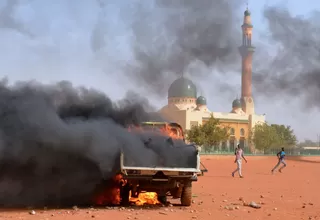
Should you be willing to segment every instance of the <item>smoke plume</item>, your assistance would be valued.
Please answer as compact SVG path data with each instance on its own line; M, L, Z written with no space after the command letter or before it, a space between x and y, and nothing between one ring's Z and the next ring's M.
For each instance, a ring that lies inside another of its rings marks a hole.
M4 80L0 87L0 205L5 206L81 205L91 203L95 189L100 182L111 178L120 170L120 151L124 152L126 164L138 166L159 166L158 158L164 158L163 166L195 166L194 162L190 163L186 151L173 149L166 136L153 133L141 133L129 132L127 128L130 125L137 125L142 121L149 121L153 119L144 109L144 100L136 95L129 96L120 102L112 102L109 98L99 91L82 88L74 88L71 83L64 81L54 85L43 85L36 82L20 82L10 87ZM195 151L185 148L194 155ZM179 142L178 146L187 146ZM150 143L146 144L147 139Z
M195 82L197 77L207 77L211 72L224 74L233 70L240 72L240 58L237 48L241 42L240 25L242 21L244 1L209 0L187 1L178 0L173 2L161 0L154 0L149 2L134 1L130 4L119 3L114 7L119 8L121 18L128 27L126 31L132 34L129 42L132 55L128 61L123 62L122 56L117 59L125 64L124 74L132 79L136 84L161 97L166 93L170 83L183 73L190 76ZM107 9L112 3L103 0L91 1L85 1L80 4L66 3L52 4L49 8L56 8L53 12L44 7L43 1L17 0L7 0L1 9L0 24L1 31L20 33L32 42L32 46L19 47L19 57L23 57L20 62L24 69L27 68L32 72L50 71L54 72L68 70L78 71L91 68L91 63L80 67L79 62L84 63L91 59L96 59L100 58L107 67L97 67L103 69L110 69L110 61L105 58L116 57L117 53L111 50L110 36L117 36L114 31L108 29L111 22ZM255 61L253 65L254 72L253 79L256 96L272 96L278 94L294 97L301 96L307 105L315 105L318 100L316 95L319 90L318 76L319 68L319 12L315 12L308 17L295 17L282 7L266 7L263 14L267 21L269 38L278 50L272 55L267 54L268 48L258 45L254 34L253 44L257 46L257 51L254 55ZM21 43L10 36L3 38L3 42L8 41L10 48ZM20 69L11 66L3 71L11 73ZM41 58L43 65L35 65L35 60ZM56 15L55 11L61 11L60 19L54 19ZM89 8L96 13L81 13ZM13 52L8 49L5 53L14 56ZM51 15L42 19L37 18L47 14ZM4 58L4 66L10 66ZM101 53L101 49L105 49L109 52ZM253 18L259 12L253 11ZM92 58L90 52L96 53ZM71 31L75 35L68 35Z
M19 0L7 0L5 6L1 9L0 14L0 28L10 29L18 32L23 35L28 36L26 37L33 38L34 36L34 34L29 31L28 28L25 27L23 23L16 19L13 14L16 7L19 6L20 2Z
M318 13L313 13L310 18L292 16L288 11L283 8L270 7L265 9L264 15L268 23L270 34L270 38L277 47L276 55L267 58L271 62L257 63L258 67L253 74L253 83L259 95L265 95L274 97L274 95L283 95L289 97L299 97L304 99L308 107L312 107L319 106L320 76L320 27L318 21L320 17Z
M244 1L206 0L193 1L191 0L178 0L173 2L160 0L156 0L149 5L140 3L135 5L132 16L126 16L125 21L133 21L129 24L133 34L131 44L133 55L133 61L126 70L138 84L149 86L146 88L163 96L167 90L169 84L175 79L185 73L194 76L207 76L209 71L207 67L215 68L220 70L227 69L240 68L236 61L240 58L237 49L239 45L241 34L239 28L239 18L236 13L236 10Z
M127 70L139 84L148 85L147 89L163 96L169 85L175 78L185 73L193 78L200 77L207 77L213 69L215 74L236 71L240 72L240 56L237 50L241 40L240 25L242 17L236 15L240 6L244 5L242 1L209 1L205 0L197 1L176 1L172 3L167 1L156 0L152 6L144 4L137 6L136 12L131 16L133 37L131 42L134 61ZM309 18L292 16L285 8L267 6L262 14L267 20L268 27L267 32L276 52L268 54L268 47L254 43L258 47L253 66L253 84L255 88L254 95L272 97L280 94L284 97L300 97L308 107L317 106L320 100L318 94L320 90L320 39L319 12L314 12ZM220 87L229 88L231 87L220 81Z

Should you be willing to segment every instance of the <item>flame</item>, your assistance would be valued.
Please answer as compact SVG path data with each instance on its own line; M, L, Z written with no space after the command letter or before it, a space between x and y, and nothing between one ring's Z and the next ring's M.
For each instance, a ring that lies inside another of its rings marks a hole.
M127 182L123 178L121 174L119 174L114 176L112 180L104 187L103 191L98 194L94 199L95 205L119 205L121 201L120 191L120 187L124 185ZM167 124L161 124L160 126L154 125L152 131L157 131L166 136L168 136L174 139L179 139L183 140L184 138L182 130L176 127L173 127ZM138 198L133 197L132 198L130 194L130 201L137 205L152 204L160 204L158 198L157 193L153 192L142 192L138 194ZM143 132L145 131L144 127L138 126L129 126L128 129L129 132Z
M161 127L159 127L155 126L156 129L152 129L153 131L157 131L166 136L168 136L174 139L179 139L183 140L184 139L183 132L179 129L175 127L172 127L167 124L165 125L161 125ZM128 131L131 132L142 132L144 131L143 127L137 126L130 126L129 128L128 126Z
M120 193L120 187L126 184L126 180L124 180L121 174L119 174L114 176L112 180L105 185L102 191L100 191L98 195L94 197L94 203L97 205L120 205L121 200ZM143 192L139 193L138 198L132 197L130 191L130 196L129 201L134 204L139 206L147 204L152 205L159 204L157 193L153 192Z
M139 192L138 198L131 197L131 194L130 197L130 202L132 202L139 206L147 204L152 205L160 204L160 201L159 203L157 193L153 192L141 192L140 194Z
M120 188L123 183L123 179L121 174L117 174L119 175L114 176L112 180L105 186L102 192L100 191L98 195L94 198L94 203L97 205L119 205L121 200L120 193Z
M98 205L119 205L120 203L120 188L113 188L109 189L107 188L100 194L95 198L95 204Z
M178 130L169 126L166 126L162 128L161 131L164 135L168 135L170 137L174 139L183 139L183 137L181 133L182 132Z

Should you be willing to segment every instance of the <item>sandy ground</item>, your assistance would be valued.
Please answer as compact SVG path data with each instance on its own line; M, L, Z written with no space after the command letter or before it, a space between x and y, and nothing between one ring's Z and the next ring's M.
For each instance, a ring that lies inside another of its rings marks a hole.
M320 188L320 158L312 157L300 158L304 161L292 160L287 159L288 167L281 173L276 173L273 175L269 172L276 162L276 158L272 157L248 157L248 163L244 164L243 171L244 178L231 178L231 172L236 166L233 162L233 157L227 156L203 156L202 160L209 171L193 185L194 201L193 205L187 208L176 206L168 207L140 208L142 207L124 208L114 208L67 210L36 210L34 215L29 214L29 210L11 211L2 210L0 213L0 219L24 219L59 220L66 219L71 220L94 219L111 219L120 220L124 219L157 220L198 219L202 220L213 219L221 220L226 219L286 219L290 220L299 219L320 219L320 193L318 189ZM253 201L261 205L261 209L254 209L249 207L243 206L239 200L240 197L249 202ZM226 207L237 207L237 209L231 210L226 209ZM232 203L239 203L239 205L232 205Z

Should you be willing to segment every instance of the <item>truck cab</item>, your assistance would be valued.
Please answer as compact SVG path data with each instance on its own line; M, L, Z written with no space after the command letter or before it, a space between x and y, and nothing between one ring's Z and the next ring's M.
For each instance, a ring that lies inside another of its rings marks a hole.
M160 132L171 137L171 138L178 139L185 141L185 138L184 133L182 128L178 123L170 122L142 122L140 125L141 129L143 130L147 130L155 132Z

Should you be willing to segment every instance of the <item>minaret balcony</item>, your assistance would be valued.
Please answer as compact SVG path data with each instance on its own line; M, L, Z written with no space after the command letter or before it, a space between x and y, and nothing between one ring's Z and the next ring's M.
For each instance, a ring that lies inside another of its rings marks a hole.
M244 28L253 28L253 25L252 24L244 23L244 25L243 23L241 27Z
M239 47L239 51L241 54L245 54L251 52L255 52L255 47L253 46L247 46L243 45Z

